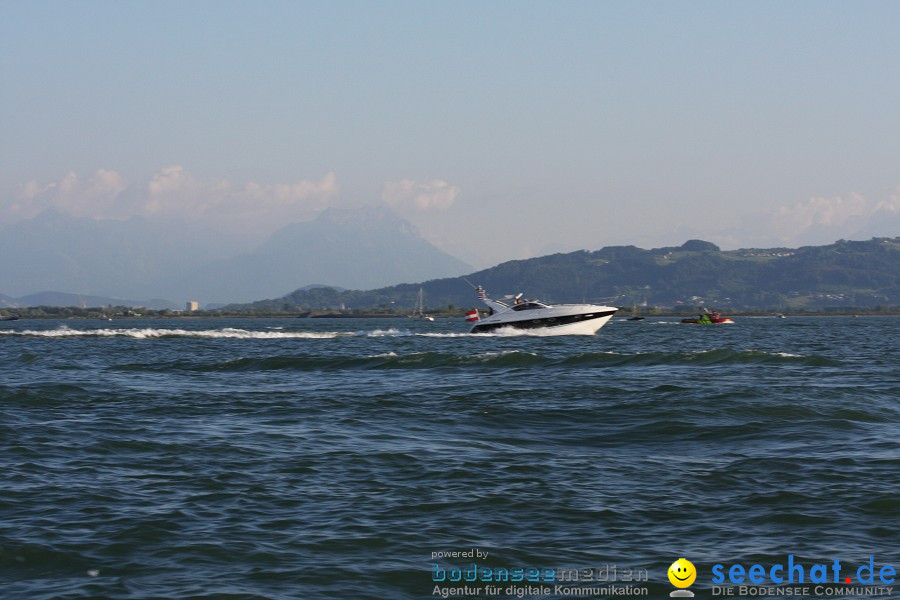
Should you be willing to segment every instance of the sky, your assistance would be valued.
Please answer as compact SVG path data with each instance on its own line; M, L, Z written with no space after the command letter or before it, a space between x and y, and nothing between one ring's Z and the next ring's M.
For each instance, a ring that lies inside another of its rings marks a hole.
M262 236L287 223L308 220L325 207L386 203L416 225L427 239L478 267L547 253L620 244L660 247L699 237L729 248L820 243L900 233L900 1L749 2L491 1L88 1L0 1L0 228L51 207L86 218L123 219L134 215L207 223L224 230Z

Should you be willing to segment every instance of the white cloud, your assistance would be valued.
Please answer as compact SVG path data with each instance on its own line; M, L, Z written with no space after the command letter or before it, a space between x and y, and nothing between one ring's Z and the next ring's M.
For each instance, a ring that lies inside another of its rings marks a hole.
M116 199L126 188L127 184L123 177L114 171L101 169L85 180L81 180L75 172L69 172L60 181L43 184L33 181L18 185L11 200L5 201L0 200L0 218L4 221L12 221L31 218L45 210L51 208L77 216L92 216L108 212L114 204Z
M798 202L792 207L781 207L774 212L773 219L773 224L776 230L783 235L794 236L807 231L816 226L832 227L841 226L850 219L856 217L863 217L872 212L873 208L869 202L858 193L851 193L846 197L836 196L828 198L820 197L814 197L802 202Z
M900 213L900 185L898 185L889 199L878 203L875 208L875 212L885 212L893 214Z
M237 185L225 180L199 180L180 165L163 167L146 181L130 184L117 172L101 169L86 180L81 180L76 173L69 173L58 181L44 184L34 181L19 185L9 201L0 200L0 223L32 218L49 207L76 216L100 219L122 219L134 216L192 221L202 220L214 226L251 233L265 233L283 224L305 220L329 205L340 192L335 173L328 173L320 181L307 180L286 184L266 184L251 182Z
M386 182L381 195L382 200L389 205L400 210L411 209L419 211L428 210L446 210L451 207L460 191L459 186L452 186L446 181L437 179L424 182L417 182L413 180L405 179L400 181Z
M771 212L746 216L741 231L730 231L726 245L731 246L793 246L809 244L828 244L840 239L867 239L873 236L900 235L896 225L900 212L900 185L889 198L878 201L870 200L855 192L843 196L813 197L790 206L782 206Z

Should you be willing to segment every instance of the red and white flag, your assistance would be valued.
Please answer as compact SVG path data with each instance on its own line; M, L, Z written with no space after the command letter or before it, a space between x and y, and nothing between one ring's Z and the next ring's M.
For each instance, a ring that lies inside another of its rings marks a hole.
M479 314L477 309L473 309L466 313L466 321L472 322L480 320L479 319Z

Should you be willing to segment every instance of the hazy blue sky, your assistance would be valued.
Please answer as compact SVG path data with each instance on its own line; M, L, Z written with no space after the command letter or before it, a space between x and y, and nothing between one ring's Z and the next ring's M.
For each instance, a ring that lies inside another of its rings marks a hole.
M133 214L209 221L220 227L265 233L286 222L304 220L325 206L388 202L446 248L482 265L559 249L592 248L621 242L653 247L700 236L728 247L829 241L897 226L900 200L900 1L682 2L432 2L27 1L0 1L0 226L51 207L98 218L122 218Z

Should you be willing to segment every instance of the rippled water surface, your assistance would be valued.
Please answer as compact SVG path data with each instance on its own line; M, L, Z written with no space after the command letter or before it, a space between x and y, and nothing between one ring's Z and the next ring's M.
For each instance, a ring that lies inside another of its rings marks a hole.
M698 567L697 597L710 597L712 565L784 563L791 554L798 562L864 564L868 559L900 567L900 317L737 318L735 325L695 326L661 318L632 323L616 318L594 336L468 335L462 321L257 319L227 320L20 321L0 324L0 584L3 598L431 598L435 568L555 566L647 569L649 596L668 597L667 566L684 555ZM433 553L474 549L488 553L488 558L434 557ZM553 592L525 598L562 598Z

